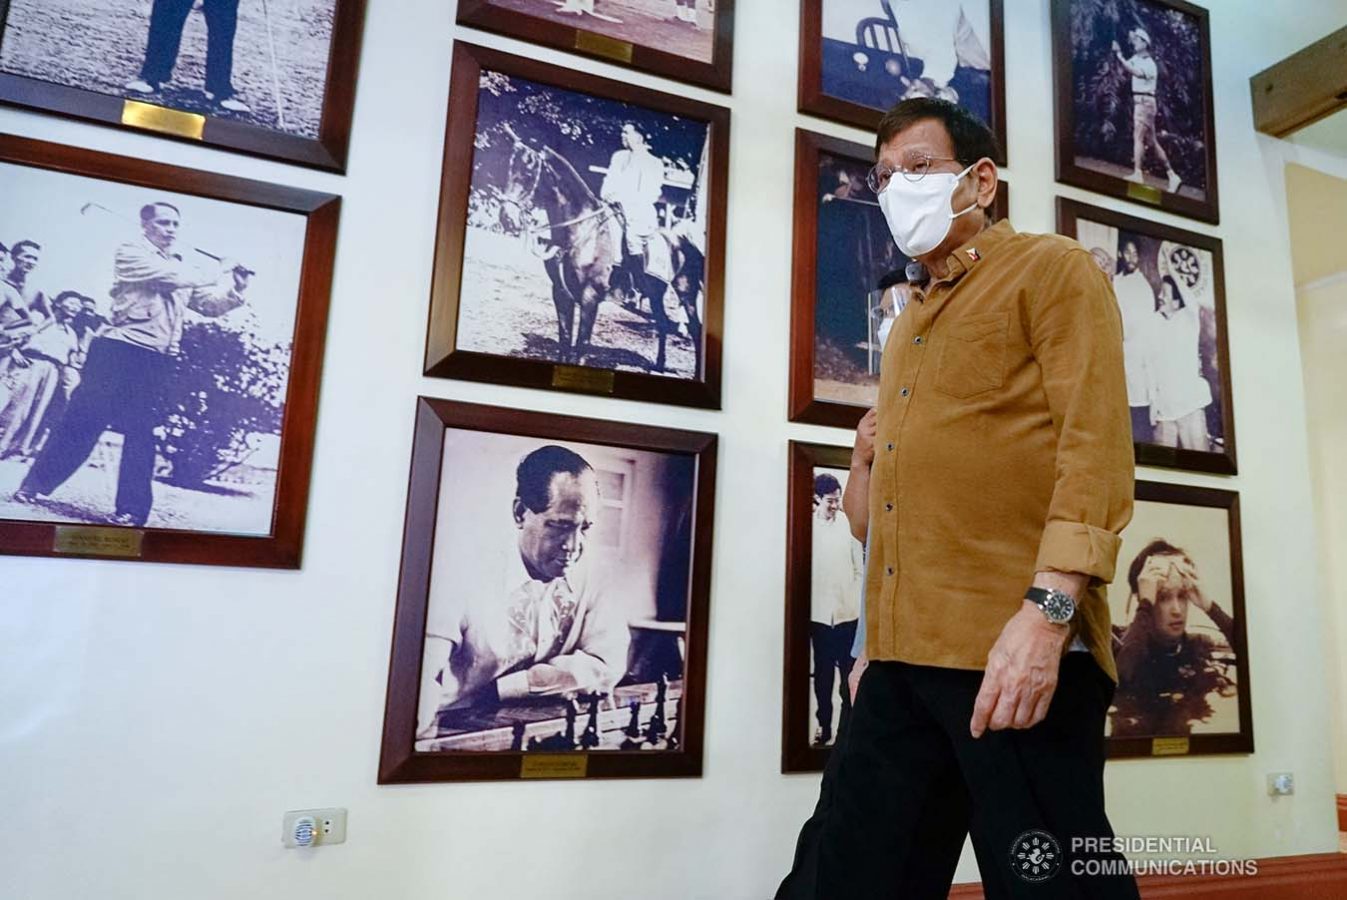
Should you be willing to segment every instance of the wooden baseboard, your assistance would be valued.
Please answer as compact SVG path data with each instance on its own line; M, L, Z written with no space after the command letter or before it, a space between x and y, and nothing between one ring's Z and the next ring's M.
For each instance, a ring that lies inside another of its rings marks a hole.
M1143 876L1138 879L1141 896L1146 900L1181 897L1185 900L1300 900L1339 900L1347 896L1347 853L1330 853L1260 859L1256 875L1216 876ZM949 896L953 900L979 900L984 896L979 883L954 885ZM1343 809L1340 796L1340 815Z
M1347 832L1347 794L1336 794L1337 806L1338 831L1342 832Z

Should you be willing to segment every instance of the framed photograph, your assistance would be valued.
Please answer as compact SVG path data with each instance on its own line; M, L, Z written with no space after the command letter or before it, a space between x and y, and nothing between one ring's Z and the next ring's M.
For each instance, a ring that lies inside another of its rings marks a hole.
M0 136L0 236L0 432L0 553L45 556L95 556L148 561L298 568L300 564L339 204L338 197L8 136Z
M797 128L792 285L791 357L788 419L852 429L878 397L880 357L889 332L911 295L905 268L911 260L898 250L865 175L874 164L871 148ZM1008 186L1000 181L992 211L997 220L1009 215Z
M425 374L709 408L720 406L725 221L729 110L457 42L454 53Z
M1219 220L1210 36L1207 9L1178 0L1052 0L1052 15L1057 147L1056 178L1062 182L1216 224Z
M1237 469L1221 240L1061 198L1057 199L1058 231L1081 242L1111 279L1123 321L1125 362L1136 459L1139 464L1236 475Z
M937 97L959 103L987 125L996 137L1003 156L995 162L1006 166L1006 135L1003 0L963 0L957 4L941 0L801 0L799 111L875 132L883 114L900 100L915 97Z
M379 783L535 778L700 776L701 771L716 446L714 435L421 398L419 402L379 775Z
M727 93L731 90L734 0L459 0L458 23L581 54Z
M1110 757L1250 753L1254 751L1238 494L1230 491L1137 481L1134 518L1123 534L1118 575L1108 592L1113 629L1113 650L1121 678L1105 724Z
M91 3L86 0L0 0L0 102L153 132L228 149L339 172L345 171L365 0L290 0L243 4L236 0L141 0L119 3Z
M865 573L864 544L853 537L841 505L850 469L851 448L794 442L789 445L785 653L782 758L782 772L822 771L835 738L843 711L851 707L849 686Z

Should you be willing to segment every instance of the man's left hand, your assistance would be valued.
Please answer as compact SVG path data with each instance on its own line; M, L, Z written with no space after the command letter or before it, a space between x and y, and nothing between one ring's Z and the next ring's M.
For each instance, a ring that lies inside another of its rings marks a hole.
M1007 623L990 653L981 688L975 702L970 731L974 738L980 738L987 729L1000 730L1008 728L1028 729L1045 719L1056 686L1063 647L1069 633L1068 626L1051 624L1035 604L1025 599L1021 608Z

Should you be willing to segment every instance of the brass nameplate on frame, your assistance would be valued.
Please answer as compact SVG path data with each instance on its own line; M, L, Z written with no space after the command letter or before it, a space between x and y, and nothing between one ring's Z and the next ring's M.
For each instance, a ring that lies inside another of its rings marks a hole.
M123 107L122 124L168 134L200 140L204 133L205 119L203 115L174 110L133 100L126 100Z
M601 34L581 30L576 32L575 49L591 53L625 63L630 63L633 55L633 45L629 42L615 39Z
M1168 756L1187 755L1190 751L1190 739L1186 737L1158 737L1152 739L1152 756Z
M1158 189L1149 185L1137 183L1129 183L1127 189L1127 196L1132 199L1156 205L1160 204L1162 200L1162 192Z
M588 754L546 754L526 753L521 760L520 777L525 779L532 778L586 778Z
M136 529L77 526L56 526L52 549L54 553L98 556L139 558L142 554L143 531Z
M612 370L608 370L575 366L556 365L553 370L552 387L556 388L596 393L610 394L614 391L615 374Z

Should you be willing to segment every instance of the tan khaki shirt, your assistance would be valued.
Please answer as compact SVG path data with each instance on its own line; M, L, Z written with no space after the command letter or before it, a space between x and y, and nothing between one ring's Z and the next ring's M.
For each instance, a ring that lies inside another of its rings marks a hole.
M875 659L980 671L1006 622L1021 608L1023 595L1040 569L1091 575L1071 630L1116 681L1105 587L1113 579L1121 532L1132 514L1134 467L1118 307L1110 283L1086 250L1065 236L1020 234L1002 221L950 255L948 275L931 283L897 320L886 346L882 367L875 457L870 488L871 546L867 574L867 655Z

